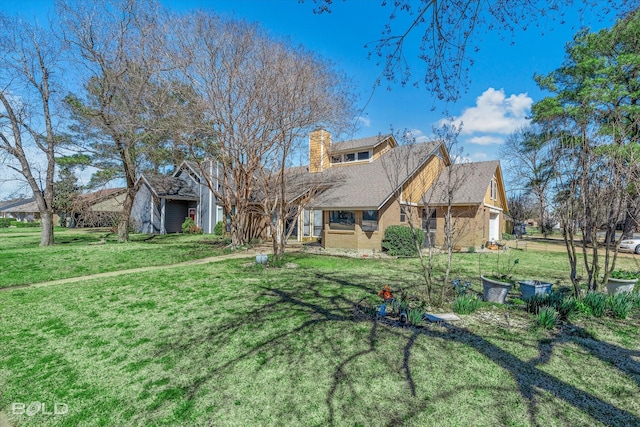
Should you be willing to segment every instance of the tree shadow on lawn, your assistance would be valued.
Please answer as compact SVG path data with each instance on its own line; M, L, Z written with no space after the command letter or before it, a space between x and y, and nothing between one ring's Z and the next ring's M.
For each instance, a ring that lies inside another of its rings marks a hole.
M325 397L328 418L317 425L333 425L350 418L349 410L358 411L345 406L338 392L344 386L355 402L360 392L356 387L355 369L361 360L377 353L381 329L406 341L402 350L402 371L410 396L404 399L404 412L381 412L386 418L377 420L389 425L406 422L422 415L423 411L452 395L455 391L445 391L428 400L416 398L416 383L412 371L412 353L418 339L422 336L432 339L454 342L470 347L502 368L514 379L527 407L530 425L539 425L537 418L537 402L542 392L546 392L572 406L600 423L613 426L640 425L640 417L576 387L542 370L538 366L549 361L553 348L552 342L541 340L538 346L540 357L530 361L524 361L484 338L466 329L447 324L431 325L421 328L397 328L371 320L364 348L336 360ZM284 330L260 339L245 350L224 361L212 360L214 366L203 375L193 378L184 391L189 402L195 398L203 384L209 383L248 359L259 358L263 367L281 363L282 351L292 365L310 349L300 352L288 348L289 340L313 328L317 330L320 326L346 322L354 324L353 307L357 301L346 297L347 292L331 295L324 293L327 283L338 285L340 289L373 293L379 289L361 284L371 282L371 277L349 277L348 281L340 274L314 274L321 286L314 286L313 278L298 278L296 287L290 288L260 285L255 307L246 312L231 315L224 323L205 328L203 332L193 336L186 331L166 337L167 344L160 347L151 359L155 360L169 353L177 353L189 358L189 353L202 346L213 348L224 344L249 328L260 328L262 323L286 319L293 314L311 316L306 320L297 322ZM621 372L638 382L640 367L632 358L640 353L588 338L562 336L556 343L576 342L600 360L615 364ZM342 349L326 334L313 350L339 355ZM557 417L571 424L571 420L558 410ZM343 410L342 417L336 416L339 409ZM389 366L388 371L393 372L394 368ZM265 297L269 302L260 302Z

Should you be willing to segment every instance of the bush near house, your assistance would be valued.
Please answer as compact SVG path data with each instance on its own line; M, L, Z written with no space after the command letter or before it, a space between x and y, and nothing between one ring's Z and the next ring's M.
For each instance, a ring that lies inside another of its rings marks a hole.
M37 222L22 222L18 221L14 223L15 226L19 228L31 228L40 227L41 225L41 223Z
M183 223L181 227L182 228L182 232L186 234L202 234L203 230L195 224L194 220L192 218L188 217L187 217Z
M414 256L418 255L418 251L416 247L416 243L414 239L414 233L415 231L418 246L422 247L425 237L424 232L420 229L412 229L407 226L391 225L385 231L385 236L382 242L382 247L389 255L396 256Z
M223 223L222 221L218 221L215 226L214 229L214 235L222 236L221 235L223 234Z
M0 218L0 228L6 228L10 227L11 224L13 219L9 218Z

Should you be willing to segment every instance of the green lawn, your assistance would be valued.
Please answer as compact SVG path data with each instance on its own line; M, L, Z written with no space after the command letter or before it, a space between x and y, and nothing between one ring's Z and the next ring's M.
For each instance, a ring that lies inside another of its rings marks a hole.
M573 323L549 332L531 327L534 320L517 305L487 305L453 325L426 324L421 328L402 328L353 317L353 304L387 284L417 292L416 260L373 260L292 254L287 269L262 268L247 258L46 287L0 291L0 412L15 425L172 425L437 426L640 425L640 319L637 312L627 320L577 318ZM13 414L13 403L45 402L48 412L56 402L68 405L66 416ZM536 274L535 266L560 264L562 254L528 252L520 254L522 274ZM458 274L476 274L481 254L456 254Z
M131 234L132 241L124 244L116 242L116 236L104 230L82 229L77 230L61 229L55 231L56 246L48 247L39 247L40 237L40 228L30 229L9 228L0 230L0 288L66 278L141 267L172 264L221 254L223 249L219 239L209 235L171 235L151 236L140 234ZM98 244L103 238L105 243Z

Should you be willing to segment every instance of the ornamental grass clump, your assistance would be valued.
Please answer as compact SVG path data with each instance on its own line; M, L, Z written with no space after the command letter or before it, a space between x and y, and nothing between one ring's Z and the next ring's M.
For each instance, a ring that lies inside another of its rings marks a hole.
M606 307L611 311L611 315L615 318L620 319L626 319L634 306L634 302L632 298L629 294L625 293L618 294L612 295L606 298Z
M411 324L415 326L417 326L422 320L423 313L422 310L415 308L410 308L407 313L408 319Z
M548 306L545 306L540 308L536 318L537 325L546 329L553 329L557 325L559 318L558 312L552 307Z
M474 312L481 306L482 302L478 296L468 295L459 295L454 301L452 307L453 311L458 314L470 314Z
M596 317L602 317L605 313L607 307L606 303L607 295L597 292L588 292L584 297L582 301L589 312L586 314L590 314Z

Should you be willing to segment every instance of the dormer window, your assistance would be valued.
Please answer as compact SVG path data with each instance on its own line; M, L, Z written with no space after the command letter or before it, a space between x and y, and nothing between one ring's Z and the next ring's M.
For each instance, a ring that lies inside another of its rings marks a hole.
M368 151L364 151L362 152L358 152L357 155L357 159L358 161L367 160L370 158L370 152Z
M372 156L372 150L368 150L364 151L349 153L333 155L331 157L331 164L350 162L363 161L369 161Z

